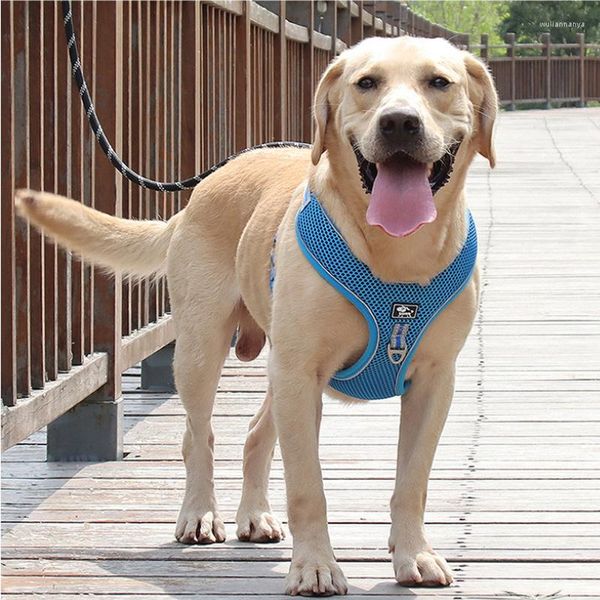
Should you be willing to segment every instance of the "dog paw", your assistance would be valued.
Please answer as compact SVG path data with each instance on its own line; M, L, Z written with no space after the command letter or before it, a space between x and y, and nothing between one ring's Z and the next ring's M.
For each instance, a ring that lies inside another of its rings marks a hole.
M178 518L175 535L177 541L186 544L211 544L217 542L224 542L226 538L224 523L216 512L210 511L203 512L185 511L182 509Z
M269 511L245 511L239 510L236 518L237 524L237 536L240 541L256 542L261 543L275 543L285 539L285 534L282 525Z
M444 558L431 550L425 550L415 553L406 553L396 550L394 554L393 562L396 580L402 585L407 586L417 585L434 586L445 586L450 585L453 581L452 571Z
M293 559L286 582L286 594L294 596L298 595L307 596L321 596L346 595L348 590L347 581L341 569L335 560L332 558L328 560L311 559L304 561Z

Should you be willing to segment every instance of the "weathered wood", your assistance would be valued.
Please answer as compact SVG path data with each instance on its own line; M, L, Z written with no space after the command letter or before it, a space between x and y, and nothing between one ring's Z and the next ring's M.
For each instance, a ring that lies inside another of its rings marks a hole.
M16 304L15 281L16 280L14 204L11 199L14 187L14 159L11 152L1 162L1 192L3 200L0 207L2 220L1 253L1 298L2 308L1 331L2 344L0 385L1 399L4 406L13 406L17 399L17 360L16 337ZM2 99L1 116L3 125L1 129L1 141L3 149L12 146L14 137L13 103L13 81L12 72L14 61L14 48L12 35L2 32L1 45L2 77L1 81ZM0 6L2 23L13 23L13 3L3 2Z
M174 324L169 314L168 315L160 318L155 322L135 331L122 339L121 343L120 366L120 370L124 371L165 346L174 340L175 336Z
M5 592L32 593L42 593L52 590L54 593L59 585L72 593L93 594L100 592L117 594L154 593L161 591L167 594L181 594L206 595L218 593L227 596L234 594L242 595L248 591L249 583L248 579L235 577L213 578L204 576L194 577L159 577L121 578L109 575L102 577L73 576L68 578L52 576L33 577L5 576L3 580ZM555 579L529 579L487 578L459 581L451 588L433 589L419 588L419 596L434 598L456 598L457 594L469 593L483 596L491 595L496 599L498 590L505 590L509 592L516 590L528 594L553 594L559 591ZM378 597L382 594L393 594L399 591L398 585L390 577L382 578L349 578L349 593L353 595L359 593ZM281 585L286 564L273 571L270 577L256 577L252 579L252 595L269 596L281 593ZM561 583L562 589L568 589L571 594L584 594L589 588L589 580L569 580ZM388 573L392 572L392 566L388 565Z

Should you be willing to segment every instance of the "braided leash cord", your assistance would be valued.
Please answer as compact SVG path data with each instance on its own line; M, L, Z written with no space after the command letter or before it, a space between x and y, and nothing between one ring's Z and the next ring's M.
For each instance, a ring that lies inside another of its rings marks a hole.
M244 150L223 160L204 172L184 180L173 182L163 182L151 180L137 173L124 163L114 150L107 138L97 117L83 73L73 25L71 4L69 0L62 0L63 17L69 55L72 67L72 72L91 128L101 148L112 164L125 177L143 188L164 192L177 192L192 188L215 171L237 156L255 149L264 148L284 148L288 147L301 148L310 148L309 144L291 141L273 142L258 145Z

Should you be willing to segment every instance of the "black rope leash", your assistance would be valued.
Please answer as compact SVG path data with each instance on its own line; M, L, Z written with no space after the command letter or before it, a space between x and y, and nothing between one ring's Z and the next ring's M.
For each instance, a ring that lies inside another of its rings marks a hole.
M303 148L309 148L310 144L290 141L272 142L258 145L244 150L223 160L204 172L184 180L173 182L162 182L151 180L138 174L125 164L112 147L106 136L98 119L82 69L73 25L71 4L70 0L62 0L63 17L69 55L72 67L72 73L75 81L91 128L101 148L114 167L125 177L143 188L164 192L177 192L192 188L215 171L237 156L255 149L264 148L284 148L288 147Z

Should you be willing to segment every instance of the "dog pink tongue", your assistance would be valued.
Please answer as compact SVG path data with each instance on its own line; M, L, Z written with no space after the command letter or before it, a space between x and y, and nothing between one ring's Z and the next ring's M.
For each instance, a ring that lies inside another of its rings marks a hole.
M374 182L366 217L369 224L382 227L386 233L397 238L409 235L417 230L423 225L434 221L437 213L428 179L428 168L426 164L419 163L407 157L393 157L383 163L377 163L377 175Z

